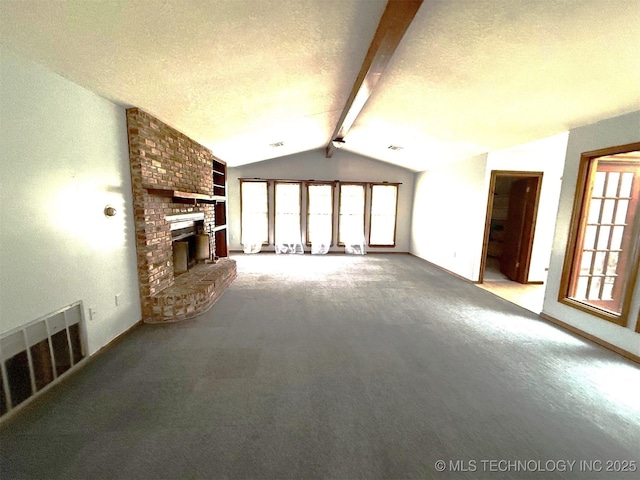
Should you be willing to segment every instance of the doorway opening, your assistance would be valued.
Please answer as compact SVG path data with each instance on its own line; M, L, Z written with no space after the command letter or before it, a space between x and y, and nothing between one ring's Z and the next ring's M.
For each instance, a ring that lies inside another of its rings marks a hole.
M501 171L497 170L491 172L483 249L479 278L479 286L537 313L541 311L545 288L542 281L530 282L529 275L543 172Z

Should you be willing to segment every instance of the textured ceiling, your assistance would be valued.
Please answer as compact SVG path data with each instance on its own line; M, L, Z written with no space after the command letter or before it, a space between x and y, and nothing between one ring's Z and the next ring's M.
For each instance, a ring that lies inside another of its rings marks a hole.
M0 1L0 41L67 78L119 104L144 109L208 147L232 166L319 148L327 144L352 87L387 1L383 0L285 0L52 1ZM525 142L640 108L640 0L425 0L374 92L347 137L344 149L419 171L446 162ZM391 151L389 145L403 146L403 150ZM283 141L282 148L269 146Z

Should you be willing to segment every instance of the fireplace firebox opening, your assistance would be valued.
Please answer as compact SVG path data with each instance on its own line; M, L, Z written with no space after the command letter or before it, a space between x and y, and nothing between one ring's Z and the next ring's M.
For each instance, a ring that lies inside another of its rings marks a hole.
M204 213L196 213L192 214L186 214L167 217L170 227L172 238L174 277L186 272L198 263L206 262L211 260L210 235L205 231L204 217Z

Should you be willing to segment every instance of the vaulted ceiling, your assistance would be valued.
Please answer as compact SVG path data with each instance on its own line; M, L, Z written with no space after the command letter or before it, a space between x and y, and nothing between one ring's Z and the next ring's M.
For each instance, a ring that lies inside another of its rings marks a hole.
M138 106L208 147L231 166L326 147L346 103L386 5L386 0L222 0L20 1L0 0L0 42L84 87L123 106ZM640 108L640 0L425 0L363 109L345 138L344 149L418 171L435 165L530 141Z

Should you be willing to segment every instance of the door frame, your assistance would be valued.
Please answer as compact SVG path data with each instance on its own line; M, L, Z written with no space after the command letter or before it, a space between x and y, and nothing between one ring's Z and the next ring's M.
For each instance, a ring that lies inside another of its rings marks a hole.
M484 281L484 275L487 257L491 222L493 211L493 203L495 187L497 177L503 177L538 178L537 187L535 194L535 202L533 216L532 232L526 257L525 273L524 277L528 279L532 253L533 241L535 237L535 231L543 176L543 172L525 171L497 170L492 170L490 179L486 214L485 221L485 230L483 240L481 261L478 282L481 285Z

